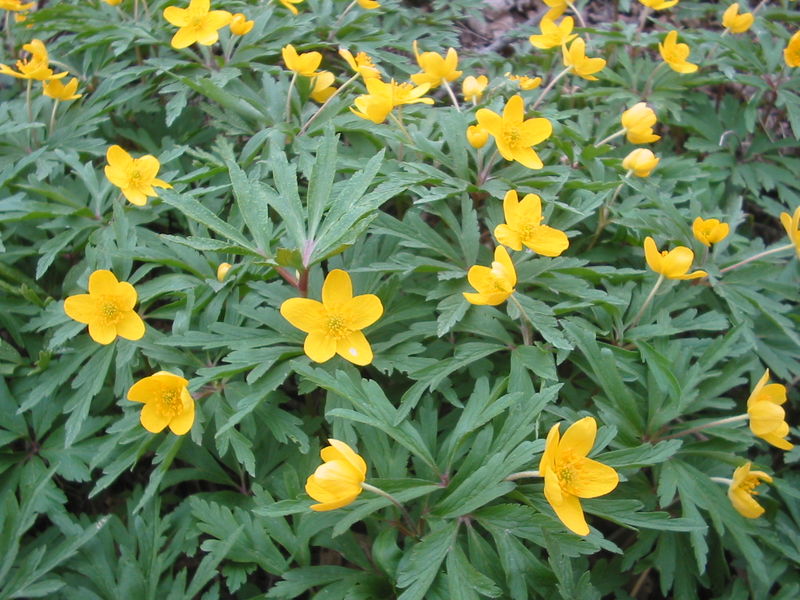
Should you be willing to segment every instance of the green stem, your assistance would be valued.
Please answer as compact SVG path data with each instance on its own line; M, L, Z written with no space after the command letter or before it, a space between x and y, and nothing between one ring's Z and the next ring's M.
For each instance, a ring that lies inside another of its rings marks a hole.
M411 144L414 144L413 139L401 120L392 112L389 113L389 118L393 120L403 133Z
M625 134L627 130L623 129L612 134L595 143L593 147L597 148L604 144Z
M717 420L693 427L689 429L660 438L660 440L665 440L678 438L693 434L708 428L743 421L748 419L749 415L745 413L745 414L738 415Z
M330 41L335 35L338 31L338 28L341 24L345 17L354 7L357 3L357 0L353 0L346 8L339 17L331 29L327 39Z
M724 273L744 265L765 256L795 247L794 243L790 243L790 244L758 253L750 257L720 270L720 273Z
M349 85L359 77L359 73L356 73L334 92L302 126L297 135L299 136L303 135L310 125L338 94L339 94Z
M527 314L520 303L512 293L509 298L515 305L519 311L520 315L520 328L523 339L523 344L529 347L532 343L532 332L530 327L528 324L529 320Z
M535 110L541 103L546 95L555 85L560 79L570 72L571 67L567 67L554 77L542 91L537 99L532 106L530 110Z
M288 124L291 118L291 103L292 95L295 85L297 77L297 72L293 72L293 74L287 93L287 97L285 115L285 119Z
M646 309L652 301L655 295L665 278L664 274L660 274L658 279L636 315L627 326L623 328L623 332L631 328L636 326L643 315Z
M481 185L486 181L493 166L500 152L495 148L494 152L484 164L483 169L479 171L476 183L477 185Z
M733 483L733 480L728 478L718 477L709 477L710 480L724 485L729 486Z
M56 118L56 114L59 101L53 98L53 105L50 118L49 125L49 133L51 136L55 128Z
M397 507L401 512L411 533L417 538L417 528L406 508L395 498L390 494L375 486L362 482L361 486L365 491L369 491L385 498Z
M662 61L656 68L652 70L645 83L645 84L642 96L646 101L652 91L652 89L655 79L656 74L664 67L666 63Z
M449 83L446 79L443 79L442 82L454 105L458 112L461 112L461 109L456 97Z
M523 471L511 474L504 479L507 481L512 481L523 478L538 477L543 477L538 470L532 470L530 471Z

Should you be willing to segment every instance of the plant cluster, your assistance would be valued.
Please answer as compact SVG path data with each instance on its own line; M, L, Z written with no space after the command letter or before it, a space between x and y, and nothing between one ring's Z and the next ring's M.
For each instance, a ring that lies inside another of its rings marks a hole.
M534 17L489 43L466 30L485 6L476 0L437 0L425 7L395 0L67 0L41 3L1 0L4 38L0 56L0 379L0 598L225 598L414 599L797 598L800 594L800 481L792 405L800 375L800 182L800 77L800 11L792 0L745 3L650 0L532 2Z

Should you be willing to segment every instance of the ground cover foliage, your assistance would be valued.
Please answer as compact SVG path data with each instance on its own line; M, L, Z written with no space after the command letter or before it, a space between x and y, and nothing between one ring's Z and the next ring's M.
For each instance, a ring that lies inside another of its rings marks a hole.
M748 32L726 33L720 21L728 2L688 2L648 12L639 2L577 2L585 27L569 9L590 56L608 61L593 81L564 70L561 50L532 47L542 14L562 3L523 3L487 25L484 3L471 0L381 3L311 0L298 4L215 0L210 8L245 14L254 27L241 36L226 25L213 45L171 46L178 28L163 17L166 6L187 7L188 1L46 1L19 22L8 9L0 62L12 67L33 38L45 42L52 71L77 78L79 99L59 101L41 94L41 81L0 77L0 449L0 598L306 598L331 599L620 598L796 598L800 596L800 454L755 435L754 389L765 373L789 390L785 413L772 401L768 431L796 422L800 365L797 210L800 205L800 83L787 46L800 25L797 2L763 1ZM350 274L355 296L375 294L383 307L381 317L363 328L374 358L312 360L303 352L306 333L281 316L290 298L322 299L323 281L340 270ZM542 456L550 430L558 422L564 447L569 426L594 420L599 428L582 451L619 474L613 492L580 501L592 531L580 536L554 512L552 498L581 496ZM146 333L101 344L65 312L65 299L86 294L92 273L107 270L134 287ZM421 53L457 50L460 75L419 95L435 102L395 105L374 123L347 108L374 116L384 103L356 98L372 92L337 51L367 52L387 83L421 72L412 45ZM503 198L539 194L546 226L565 232L570 246L557 252L510 250L517 278L505 289L496 227L508 222ZM336 510L316 511L304 487L329 439L343 441L365 459L366 481L402 504L355 483L357 497ZM133 384L162 371L186 378L196 411L187 434L145 430L142 404L127 399ZM514 136L467 129L499 115L519 95L527 118L548 119L553 133L534 145L543 166L537 170L494 150ZM135 205L107 169L116 144L135 157L156 156L162 185ZM287 68L282 50L290 43L301 53L316 51L342 91L322 106L324 86ZM620 129L620 115L641 101L655 112L657 141L636 146L623 137L595 144ZM648 267L643 246L650 235L660 251L691 247L697 279L673 278L664 255L661 275ZM763 515L747 519L731 502L752 502L748 485L728 495L728 479L746 462L772 478L758 488ZM699 70L682 74L665 65L657 47L675 29ZM661 161L647 177L638 177L621 163L633 148L650 148ZM692 235L696 217L720 219L730 233L708 248ZM466 273L496 260L491 289L472 289ZM465 100L461 82L468 76L488 78L475 102ZM505 74L544 78L540 86L526 90ZM499 293L488 306L468 303L465 294Z

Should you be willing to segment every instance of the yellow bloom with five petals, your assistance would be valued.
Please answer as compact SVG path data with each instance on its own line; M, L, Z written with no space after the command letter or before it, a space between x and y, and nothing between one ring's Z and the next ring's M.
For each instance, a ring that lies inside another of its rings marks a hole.
M654 111L644 102L639 102L621 114L621 124L625 130L628 141L634 144L642 144L655 142L661 138L653 133L653 126L657 123L657 118Z
M433 99L422 96L430 90L430 85L426 83L415 87L409 83L398 84L393 80L387 83L377 78L365 79L366 88L368 93L354 98L355 108L349 108L353 114L378 124L383 122L394 108L401 105L421 103L428 104L434 104Z
M630 152L623 160L622 164L623 168L632 172L636 177L648 177L658 164L660 160L650 149L637 148Z
M254 26L254 20L248 20L245 14L241 13L237 13L233 15L229 26L232 34L239 36L245 35L251 31Z
M145 206L147 198L157 196L154 187L173 188L170 184L156 177L160 166L158 159L151 155L146 155L136 159L132 158L130 154L118 145L112 145L108 150L106 155L108 164L104 170L106 177L113 185L117 186L128 201L137 206Z
M418 64L423 72L411 75L411 80L417 85L429 84L431 89L434 89L443 83L453 81L462 75L462 71L457 71L458 61L458 56L456 50L452 47L448 49L446 56L444 57L435 52L427 52L419 53L416 39L413 43L413 49Z
M304 343L304 351L309 358L316 362L325 362L337 354L354 364L362 366L371 363L373 359L373 353L368 341L361 330L376 322L383 314L383 307L379 298L373 294L353 296L352 283L349 275L346 271L335 269L327 275L322 288L322 302L306 298L292 298L283 302L280 308L281 315L292 325L308 334Z
M692 225L692 231L695 238L709 248L712 244L720 242L728 236L730 228L728 224L720 222L718 219L704 219L698 216L694 221Z
M764 513L764 509L752 496L759 494L754 489L763 482L771 483L773 480L771 476L764 472L760 471L751 471L752 462L748 462L735 469L733 474L733 478L729 486L728 492L728 496L734 508L743 516L747 518L757 518Z
M572 33L574 22L572 17L565 17L558 25L545 15L539 23L541 34L531 35L529 39L530 44L535 47L541 49L551 49L555 47L561 47L576 38L577 34Z
M110 344L118 336L131 340L141 339L145 332L145 325L140 316L133 310L138 298L135 288L129 282L119 282L114 274L107 270L96 270L90 275L88 283L88 294L76 294L65 299L64 310L69 317L78 322L87 324L90 337L95 341L104 345Z
M519 202L516 190L509 190L504 197L503 209L506 222L497 226L494 231L494 235L500 243L517 251L521 250L523 245L537 253L544 256L555 257L560 255L569 247L569 240L564 232L546 225L542 224L541 198L535 194L526 194L523 199Z
M328 71L321 71L312 79L313 85L309 96L316 102L323 103L326 101L336 92L337 88L333 87L335 79L334 75Z
M791 36L783 53L785 62L791 68L800 67L800 30Z
M325 511L337 509L353 502L363 490L361 483L365 481L367 469L365 461L346 443L333 439L329 439L330 446L321 449L321 457L324 462L307 479L305 487L306 493L319 503L310 506L313 511Z
M517 83L522 90L527 91L535 89L541 85L542 81L542 77L533 77L516 75L508 72L505 75L509 80Z
M738 34L746 32L752 26L755 16L751 13L743 13L739 14L739 3L737 2L730 5L723 13L722 23L726 30L733 34Z
M43 82L43 91L44 95L59 101L68 101L77 99L83 96L80 94L76 94L78 83L78 79L74 76L67 84L63 84L60 80L54 79Z
M164 9L163 16L169 23L179 28L171 40L172 47L178 49L185 48L195 43L208 46L217 42L219 38L218 30L228 25L231 21L233 16L230 12L223 10L210 11L210 0L191 0L189 6L184 9L174 6L169 6Z
M376 78L380 79L381 75L370 56L363 52L359 52L354 56L348 49L340 49L339 54L347 63L350 68L356 73L360 74L364 80L372 78Z
M594 81L598 79L593 74L602 70L606 64L606 60L602 58L590 58L585 55L585 41L579 37L572 42L568 49L566 45L562 46L563 63L565 67L569 67L570 72L582 78Z
M770 374L768 368L762 377L757 383L750 395L747 402L747 411L749 418L749 426L754 435L783 450L790 450L795 446L785 439L789 432L789 427L785 419L785 412L781 405L787 401L786 387L780 384L767 384Z
M468 281L478 293L463 293L464 298L473 305L486 305L495 306L504 302L514 291L517 280L516 270L506 249L502 246L496 246L494 254L494 260L491 267L476 265L470 268L467 275Z
M16 65L18 72L4 64L0 64L0 74L5 74L16 78L46 81L65 77L69 72L64 72L56 74L49 67L49 56L45 45L40 39L34 39L22 46L23 50L31 54L30 58L17 60Z
M315 51L298 54L293 45L289 44L282 48L282 56L285 64L288 69L299 75L307 77L313 77L318 74L317 69L321 63L322 57L321 53Z
M694 259L694 254L692 250L684 246L679 246L670 251L658 251L656 244L652 237L647 236L644 242L645 255L648 266L655 272L669 279L676 279L680 280L693 279L708 276L707 272L700 270L688 273Z
M540 118L524 119L524 104L521 96L515 94L507 102L502 116L489 109L483 108L477 111L476 116L479 126L490 133L495 140L499 153L507 160L514 160L531 169L541 169L543 164L537 153L533 150L533 146L549 138L552 133L552 125L548 119Z
M798 258L800 258L800 207L799 205L791 216L789 213L781 213L780 220L792 244L794 244Z
M470 102L477 103L480 99L488 84L488 78L484 75L477 77L471 76L466 77L462 83L462 92L465 101Z
M692 73L698 70L698 65L688 62L688 57L691 51L687 44L677 42L678 32L674 30L668 33L664 40L664 44L658 43L659 51L663 59L671 69L679 73L685 74Z
M128 391L127 399L134 402L144 403L140 417L140 422L145 429L152 433L158 433L168 426L175 435L183 435L191 429L195 416L195 405L194 400L188 390L188 381L184 378L165 371L161 371L137 381Z
M571 531L584 537L590 533L580 502L580 498L593 498L607 494L614 490L619 482L619 476L613 468L587 457L595 442L597 427L594 417L585 417L572 424L560 438L559 429L560 423L556 423L549 432L545 444L545 449L539 464L539 471L545 482L544 491L545 497L563 524Z

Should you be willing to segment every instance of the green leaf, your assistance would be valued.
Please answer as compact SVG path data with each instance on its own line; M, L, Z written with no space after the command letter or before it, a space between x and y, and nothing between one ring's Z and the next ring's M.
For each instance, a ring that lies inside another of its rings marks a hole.
M440 566L450 549L458 530L458 523L454 520L441 525L436 529L428 534L405 555L400 564L396 584L400 588L406 588L404 592L399 596L398 600L424 600L427 591L440 571Z

